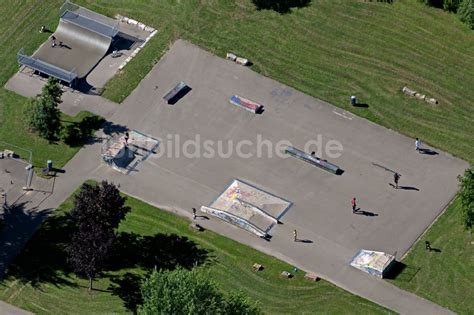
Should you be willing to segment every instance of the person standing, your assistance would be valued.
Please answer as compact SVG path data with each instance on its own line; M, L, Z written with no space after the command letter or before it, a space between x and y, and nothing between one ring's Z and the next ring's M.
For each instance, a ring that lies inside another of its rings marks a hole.
M416 150L416 151L420 152L421 142L419 139L420 138L416 138L415 144Z
M355 213L356 211L357 204L356 203L356 199L354 196L353 199L351 201L352 208L352 212Z
M399 188L398 183L401 175L396 172L394 175L394 181L396 190L397 189Z
M297 242L297 232L296 228L293 232L294 243L295 242Z
M196 218L196 208L192 208L193 218L194 221Z

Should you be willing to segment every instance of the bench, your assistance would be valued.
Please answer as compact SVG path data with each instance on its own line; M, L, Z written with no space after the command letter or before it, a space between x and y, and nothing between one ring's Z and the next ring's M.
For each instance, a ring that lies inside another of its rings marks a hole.
M187 84L181 81L172 89L165 94L163 98L166 100L168 104L174 104L181 98L187 94L191 89Z
M15 156L15 155L14 151L8 150L7 149L3 151L3 154L8 158L14 158Z
M304 279L316 282L317 281L321 280L320 279L316 274L309 272L305 274Z
M263 270L263 266L261 264L255 263L254 262L253 267L254 271L259 271Z
M285 149L285 153L290 155L291 156L302 160L309 163L314 166L316 166L332 173L338 175L342 174L343 171L336 165L329 162L325 160L323 160L316 156L308 154L303 151L300 150L293 147L288 147Z

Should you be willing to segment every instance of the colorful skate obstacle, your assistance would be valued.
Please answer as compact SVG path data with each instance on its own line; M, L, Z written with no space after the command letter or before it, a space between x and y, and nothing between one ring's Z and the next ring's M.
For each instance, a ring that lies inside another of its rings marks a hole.
M203 212L216 217L222 220L245 230L262 238L269 239L269 232L273 226L279 223L279 219L285 214L292 203L239 180L235 179L216 199L207 206L203 206L199 209Z
M251 113L257 114L262 112L264 107L260 104L237 95L232 95L229 100L231 104L241 107L248 111L253 112Z
M163 98L167 101L168 104L174 104L180 99L186 95L190 90L191 92L191 87L182 81L175 86L175 87L165 94Z
M395 256L382 252L370 250L361 249L352 259L349 264L353 267L380 278L383 278L395 263Z
M341 169L336 165L329 162L325 160L323 160L316 156L309 154L305 153L305 152L300 150L293 147L287 147L287 149L285 149L285 153L289 154L291 156L299 159L330 172L337 175L341 175L344 171Z
M267 237L267 233L263 230L243 218L228 212L210 207L202 206L201 209L202 212L206 213L219 218L227 222L237 226L260 237L265 238Z

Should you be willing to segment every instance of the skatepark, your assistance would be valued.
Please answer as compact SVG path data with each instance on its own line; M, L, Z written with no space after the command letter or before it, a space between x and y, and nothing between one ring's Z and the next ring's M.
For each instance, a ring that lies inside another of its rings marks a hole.
M450 201L457 189L457 177L468 164L441 152L435 155L421 154L415 151L413 140L359 118L323 102L312 98L206 52L184 41L178 41L112 117L114 123L133 129L137 128L153 137L164 140L170 135L179 135L182 144L200 134L202 139L215 141L226 140L258 142L257 134L275 144L281 140L287 140L297 147L304 147L305 143L321 135L324 141L337 140L343 145L341 157L331 160L345 170L341 176L331 174L297 159L265 156L258 157L254 147L250 147L246 153L255 153L251 159L234 155L230 157L196 158L163 154L156 158L152 156L127 178L110 172L115 181L122 183L133 182L136 188L131 192L147 201L148 189L153 196L152 201L168 208L190 209L194 206L208 205L234 177L241 179L292 202L292 206L281 219L283 225L274 228L274 232L288 224L298 227L300 234L314 234L345 248L349 259L360 248L369 248L395 254L400 258ZM254 115L229 104L226 97L238 93L265 104L265 113ZM168 105L161 98L174 83L183 80L194 89L174 105ZM395 189L389 185L395 171L402 175L404 189ZM367 213L359 215L351 214L350 199L355 196L359 201L359 206ZM161 179L168 185L149 185ZM166 141L162 141L158 150L166 150ZM281 90L291 91L285 95L277 94ZM223 224L228 230L234 227Z
M189 217L192 207L211 206L235 179L286 202L283 208L273 215L279 221L268 229L271 239L262 239L236 226L215 218L200 221L203 226L284 260L304 270L311 271L348 290L398 311L443 310L430 302L412 305L405 301L417 301L417 297L350 267L348 262L361 248L393 254L398 261L438 216L455 195L458 186L456 177L468 167L467 163L431 147L426 155L415 150L414 140L372 123L325 102L311 97L222 58L211 54L183 40L178 40L126 100L118 106L108 108L107 119L122 130L136 130L160 141L157 149L130 172L118 172L101 161L101 146L98 142L83 149L67 164L67 173L59 176L58 183L70 183L60 186L60 192L72 191L85 179L106 179L120 185L121 191L167 210ZM51 50L59 54L49 61L66 62L69 71L75 70L78 78L86 76L107 53L110 43L101 37L94 37L93 41L84 40L82 46L90 57L74 66L68 60L75 57L65 50L56 50L46 41L34 57L47 61ZM343 173L334 174L281 153L290 145L308 152L319 151L318 156L340 167ZM229 96L241 95L264 105L264 111L257 115L229 103ZM171 106L162 97L181 80L193 88ZM58 39L66 43L79 36L75 23L63 23L57 28ZM215 143L226 143L224 153L206 156L197 148L206 140ZM340 144L340 156L330 156L324 148L331 142ZM39 89L38 78L21 76L22 86L30 84ZM401 174L400 189L394 189L390 184L395 172ZM244 154L229 153L228 142L235 148L239 142ZM352 213L350 199L357 197L359 212ZM304 242L292 242L292 232L295 228ZM82 98L80 94L68 92L63 99ZM103 104L100 96L92 96L98 107ZM15 91L18 86L13 79L7 86ZM183 148L183 144L192 141L198 144ZM261 153L255 144L265 142ZM66 178L76 176L71 182ZM286 145L275 146L283 141Z

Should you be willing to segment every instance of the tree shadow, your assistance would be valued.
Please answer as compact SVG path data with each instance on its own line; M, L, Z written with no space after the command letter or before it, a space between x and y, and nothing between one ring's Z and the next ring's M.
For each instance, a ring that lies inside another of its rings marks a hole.
M123 133L129 130L127 127L119 124L115 124L109 121L106 121L102 126L104 134L109 135L111 135L115 133Z
M182 237L175 234L158 234L151 236L143 236L133 233L122 232L118 234L110 260L109 271L140 267L146 270L159 269L165 269L172 270L179 266L188 269L206 262L208 255L207 251L198 247L197 244L185 237ZM144 275L140 275L131 273L127 273L122 276L112 276L109 288L113 295L120 297L124 302L124 306L135 314L137 305L141 304L140 284Z
M175 234L158 234L151 236L143 236L133 233L127 233L123 232L117 235L108 270L118 270L126 268L139 267L147 269L155 268L160 269L173 269L179 266L189 269L197 265L203 264L209 255L206 250L199 248L197 244L185 237L182 237Z
M39 220L44 221L41 226L36 232L32 231L33 235L26 244L22 251L13 261L8 270L7 276L15 279L25 284L27 283L34 288L39 288L42 283L49 283L58 286L62 285L77 286L74 282L67 279L65 276L71 271L67 263L65 249L70 239L71 230L73 227L73 223L69 216L64 214L55 214L44 220L48 213L43 211L34 218L24 218L21 220ZM24 237L26 233L21 235ZM23 227L27 224L26 222Z
M112 294L121 298L123 302L125 307L133 313L136 313L136 309L138 305L142 304L143 301L140 289L141 283L145 277L140 275L127 272L122 276L111 276L110 278L111 284L108 289Z
M80 147L85 144L89 144L94 141L93 135L95 131L99 129L105 123L105 119L101 117L97 116L89 116L84 118L79 122L73 122L69 124L64 128L62 137L64 142L71 147Z
M252 0L252 2L258 10L272 10L277 12L281 14L291 13L292 8L301 8L309 6L312 0Z

